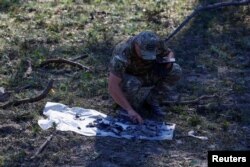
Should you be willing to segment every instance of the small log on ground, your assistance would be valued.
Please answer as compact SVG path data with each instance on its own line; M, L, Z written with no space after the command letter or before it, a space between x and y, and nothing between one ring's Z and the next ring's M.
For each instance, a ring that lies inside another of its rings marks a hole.
M43 67L48 65L52 63L57 64L66 64L77 67L82 70L86 69L85 70L91 71L91 70L90 68L79 63L75 62L65 59L60 58L58 59L50 59L46 60L40 64L40 67Z
M202 100L210 99L212 98L216 98L216 100L219 96L216 94L212 95L203 95L193 100L181 101L163 101L162 104L169 105L188 105L188 104L192 105L197 104Z
M31 160L36 158L44 149L51 140L52 140L53 134L51 134L46 140L39 148L34 155L30 158Z

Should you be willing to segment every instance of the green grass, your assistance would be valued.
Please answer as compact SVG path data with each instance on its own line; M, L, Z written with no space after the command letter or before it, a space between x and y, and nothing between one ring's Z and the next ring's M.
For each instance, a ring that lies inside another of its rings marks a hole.
M194 126L194 127L201 124L202 122L201 118L199 117L201 116L195 115L187 119L189 125Z
M208 2L195 0L191 1L180 0L176 1L155 1L151 0L135 1L129 0L111 1L99 0L82 2L71 0L63 0L43 3L34 1L29 1L25 4L18 1L5 0L0 2L4 5L0 15L0 36L5 38L0 38L0 63L1 67L0 71L1 77L0 84L6 87L13 88L30 84L43 89L49 78L53 78L60 79L60 83L55 85L56 92L52 98L58 101L64 100L66 102L72 104L75 98L90 98L107 94L107 78L109 62L112 54L112 50L117 43L127 38L144 30L153 30L162 36L166 36L173 31L173 27L177 27L183 20L199 4L205 4ZM205 71L212 74L217 73L218 67L222 67L226 66L241 69L245 68L247 64L235 63L236 59L241 58L246 54L249 44L249 34L246 33L249 26L246 16L249 12L249 8L245 7L230 7L222 10L214 10L210 12L204 12L197 16L181 31L169 42L169 46L174 50L179 64L186 70L192 69L196 72L201 73ZM179 86L180 91L188 93L190 97L194 97L204 94L212 94L222 90L221 87L232 88L236 92L242 93L247 89L244 83L233 83L221 85L219 80L215 80L212 85L208 83L201 84L196 82ZM89 57L78 61L78 62L95 69L93 73L87 73L71 67L63 65L57 66L51 66L43 72L39 71L39 64L49 58L65 58L69 59L86 53ZM32 62L33 73L27 78L24 78L24 73L27 69L27 59ZM64 69L71 71L69 74L54 75L53 71ZM174 108L174 112L181 112L182 109ZM30 94L24 93L18 97L25 97ZM223 82L228 78L222 78Z
M107 82L109 63L114 46L119 42L133 35L145 30L152 30L162 36L167 36L189 15L198 4L214 3L219 1L195 0L158 1L152 0L88 0L84 1L70 0L62 0L46 2L15 0L0 0L0 86L12 91L20 87L31 85L31 89L11 93L11 99L20 99L37 96L46 86L49 79L55 79L53 91L45 99L35 103L11 107L3 111L6 118L10 112L16 116L9 116L9 120L18 123L27 123L27 129L20 134L23 143L42 143L44 138L38 139L42 133L36 122L42 114L42 109L47 101L59 102L71 106L76 106L96 109L112 115L115 107L107 91ZM230 7L201 13L191 20L168 44L175 53L177 61L183 69L183 79L177 84L176 91L182 94L182 99L187 100L194 99L201 95L218 93L223 94L229 90L234 94L243 96L249 88L246 78L247 74L241 75L236 72L245 70L250 67L247 58L249 54L250 40L249 30L250 26L249 19L250 9L248 5L243 7ZM177 124L182 134L194 129L201 132L205 131L211 141L220 141L224 144L218 148L232 148L236 142L229 137L231 125L240 124L247 115L243 117L242 113L234 110L224 111L209 108L199 111L197 105L178 105L167 108L169 112L166 120ZM0 150L9 150L7 154L0 156L0 165L19 166L27 156L26 150L29 156L34 151L34 147L30 150L13 141ZM90 72L66 65L50 65L46 68L40 68L39 64L48 58L62 58L71 59L84 54L89 57L75 61L92 68L94 72ZM47 148L45 155L41 155L45 160L54 164L62 162L69 163L70 157L66 162L60 154L70 155L68 150L63 150L57 155L51 154L51 149ZM202 152L207 147L205 143L189 139L181 150L190 151L189 148ZM23 77L28 67L27 63L29 59L32 64L32 72L30 76ZM217 105L216 99L201 101L201 104ZM220 102L231 102L233 96L229 95L220 99ZM184 80L192 74L197 78L189 81ZM90 156L91 160L99 159L99 154ZM190 165L196 161L185 162L183 161L179 164ZM226 71L219 74L220 69L225 67ZM63 132L58 138L65 137ZM172 144L167 142L167 148ZM70 140L76 138L75 134ZM174 148L180 149L175 144ZM32 138L32 142L26 138ZM235 139L240 138L240 134ZM53 148L53 144L49 145Z
M5 158L2 156L0 156L0 166L4 166L4 164Z

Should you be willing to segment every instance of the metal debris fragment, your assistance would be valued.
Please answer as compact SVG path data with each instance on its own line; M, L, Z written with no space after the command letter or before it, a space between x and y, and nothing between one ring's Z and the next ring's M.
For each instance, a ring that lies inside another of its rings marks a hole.
M132 122L127 122L127 120L123 120L119 118L105 119L107 118L104 119L100 118L102 119L97 119L94 121L88 124L86 127L91 128L95 127L99 130L102 131L111 132L118 136L125 135L131 136L131 138L141 138L142 136L147 137L156 137L161 136L163 130L165 134L167 130L168 131L173 130L171 129L167 129L166 127L166 123L164 122L156 122L148 120L145 120L144 124L140 125L130 123Z
M208 140L208 137L204 136L198 136L194 134L196 133L192 130L188 132L188 136L196 138L202 140Z

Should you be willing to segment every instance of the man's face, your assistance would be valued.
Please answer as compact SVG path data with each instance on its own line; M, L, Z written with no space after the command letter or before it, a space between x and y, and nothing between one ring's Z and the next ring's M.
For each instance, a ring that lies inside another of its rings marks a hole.
M138 43L135 43L135 47L136 55L140 58L144 60L143 58L141 53L141 49ZM158 48L159 48L157 44L157 48L156 50L158 53ZM145 60L146 61L153 61L151 60Z

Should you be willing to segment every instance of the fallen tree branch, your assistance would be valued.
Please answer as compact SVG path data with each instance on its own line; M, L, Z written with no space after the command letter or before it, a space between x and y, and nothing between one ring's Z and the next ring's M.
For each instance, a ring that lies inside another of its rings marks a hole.
M193 100L183 101L163 101L162 104L165 104L178 105L195 104L197 104L202 100L204 100L212 98L216 98L220 97L216 94L212 95L204 95L197 98Z
M36 102L41 100L45 98L52 88L53 86L53 82L55 81L51 80L50 80L45 90L39 95L35 97L23 99L21 100L15 100L7 103L1 106L0 107L1 108L5 109L6 108L12 106L17 106L21 104L30 103Z
M226 2L217 3L203 7L199 7L196 9L188 16L186 18L170 35L164 39L166 43L168 41L184 27L193 17L203 11L205 11L215 9L221 8L229 6L235 6L246 5L250 4L250 0L244 0L240 1Z
M57 59L50 59L46 60L40 64L40 67L43 67L47 65L52 63L61 64L66 64L70 65L75 66L83 70L84 69L89 70L87 71L91 71L91 70L90 68L79 63L78 63L68 60L61 58Z
M53 134L51 134L46 140L39 148L34 155L30 158L31 160L36 158L44 149L51 140L52 140Z

